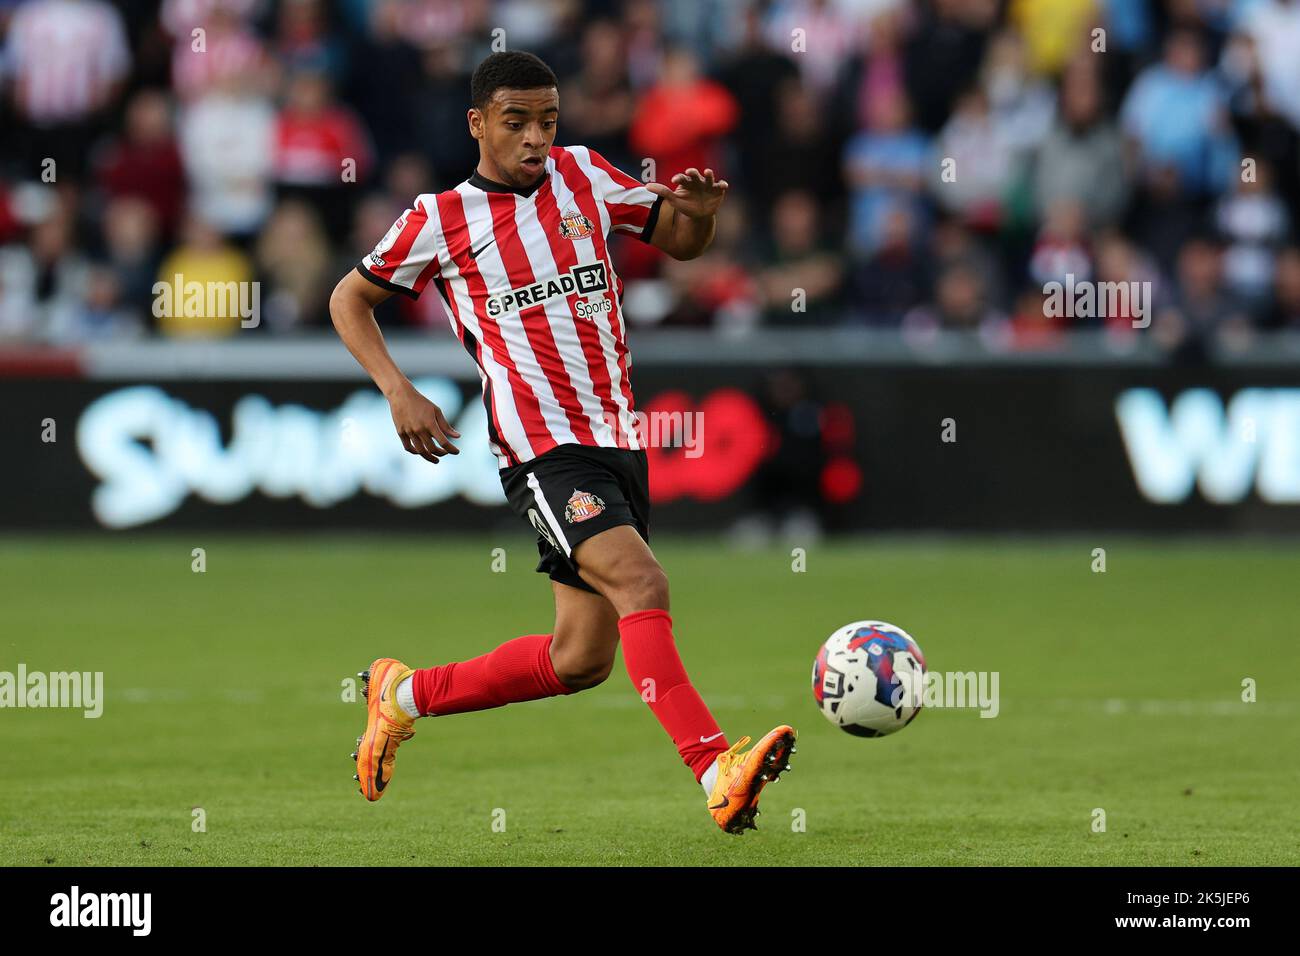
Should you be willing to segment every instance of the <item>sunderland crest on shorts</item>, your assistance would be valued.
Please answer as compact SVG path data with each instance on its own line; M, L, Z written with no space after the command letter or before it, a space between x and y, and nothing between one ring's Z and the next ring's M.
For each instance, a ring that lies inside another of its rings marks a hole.
M559 226L559 232L561 237L574 240L590 237L594 231L592 221L583 214L572 209L568 209L562 215Z
M605 502L594 494L576 489L566 504L565 513L566 520L570 523L579 523L599 515L605 510Z

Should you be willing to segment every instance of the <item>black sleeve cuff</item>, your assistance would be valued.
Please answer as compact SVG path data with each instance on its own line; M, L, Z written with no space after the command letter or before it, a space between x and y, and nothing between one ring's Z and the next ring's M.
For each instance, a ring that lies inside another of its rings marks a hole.
M663 200L663 196L658 196L651 208L645 225L642 230L637 237L643 242L649 243L655 229Z
M413 290L391 282L376 275L365 266L363 261L356 266L356 271L372 283L388 291L402 294L413 300L417 300L420 294Z

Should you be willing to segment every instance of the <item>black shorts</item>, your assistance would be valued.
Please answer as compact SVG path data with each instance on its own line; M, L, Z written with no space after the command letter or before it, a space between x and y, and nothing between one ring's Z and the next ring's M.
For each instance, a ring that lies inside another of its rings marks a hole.
M649 498L647 457L645 451L566 444L554 448L532 460L501 470L500 478L511 507L537 531L540 560L536 569L557 582L596 593L579 575L573 553L579 543L601 532L620 525L632 525L645 541L649 541Z

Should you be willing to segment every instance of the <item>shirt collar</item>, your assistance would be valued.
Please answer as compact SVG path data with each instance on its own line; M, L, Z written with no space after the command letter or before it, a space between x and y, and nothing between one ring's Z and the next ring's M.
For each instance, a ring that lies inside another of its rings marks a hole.
M524 197L530 196L549 178L549 171L544 171L543 176L539 177L536 183L529 187L516 187L490 179L480 174L476 168L468 179L469 184L487 192L509 192Z

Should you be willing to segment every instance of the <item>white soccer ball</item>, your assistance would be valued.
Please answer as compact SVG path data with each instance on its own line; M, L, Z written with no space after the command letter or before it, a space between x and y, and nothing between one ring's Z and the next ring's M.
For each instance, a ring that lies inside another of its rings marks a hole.
M921 709L925 684L926 664L921 650L913 638L900 628L886 622L869 620L851 623L834 632L825 642L814 660L812 676L813 696L823 715L832 723L848 733L865 737L879 737L897 732L913 720Z

